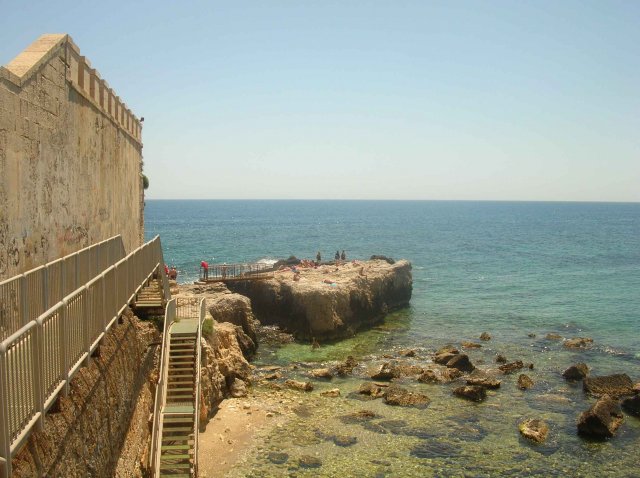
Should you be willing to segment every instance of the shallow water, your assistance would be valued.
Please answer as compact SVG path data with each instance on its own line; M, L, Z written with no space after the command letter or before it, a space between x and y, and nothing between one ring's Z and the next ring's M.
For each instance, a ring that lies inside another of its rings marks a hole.
M146 236L161 234L166 262L178 266L181 281L194 280L200 260L231 263L290 256L313 258L318 249L328 258L338 249L346 249L349 258L365 258L374 253L409 259L413 265L414 290L410 307L390 314L382 325L351 338L313 351L308 345L290 344L278 349L261 347L257 363L280 364L341 360L352 354L367 363L384 353L415 346L423 358L445 343L476 339L485 330L494 337L480 349L468 351L474 363L489 367L496 353L535 364L535 371L526 371L536 382L534 389L522 393L515 386L518 373L506 377L501 390L491 393L486 402L478 405L451 398L451 385L405 384L426 392L433 399L426 411L391 407L379 401L363 402L345 397L363 381L359 378L339 379L319 387L343 389L341 399L320 398L315 391L303 397L312 413L266 439L266 448L235 470L233 476L531 476L638 476L640 433L640 420L629 416L615 438L603 443L591 443L575 435L575 422L580 412L590 406L580 387L568 385L559 375L567 366L583 360L590 365L593 374L628 373L636 383L640 377L640 204L342 201L148 201L146 211ZM552 428L547 444L536 447L519 436L517 422L528 417L545 418ZM566 337L589 336L595 340L593 349L573 352L543 337L551 331ZM342 423L337 417L366 407L385 417L367 426ZM322 437L339 431L358 438L356 445L343 448ZM297 459L305 454L322 456L322 467L308 470L297 466ZM419 436L397 429L381 434L380 421L404 420L405 430L420 429ZM290 455L286 463L274 464L267 458L270 448Z

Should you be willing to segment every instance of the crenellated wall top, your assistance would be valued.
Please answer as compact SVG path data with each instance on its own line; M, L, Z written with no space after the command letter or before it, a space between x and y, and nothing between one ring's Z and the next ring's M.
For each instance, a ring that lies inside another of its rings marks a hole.
M49 61L56 55L64 57L66 65L66 80L72 87L140 145L142 144L141 136L142 128L140 121L100 75L96 69L92 68L89 60L80 54L79 49L68 34L44 34L5 66L0 66L0 81L4 80L21 88Z

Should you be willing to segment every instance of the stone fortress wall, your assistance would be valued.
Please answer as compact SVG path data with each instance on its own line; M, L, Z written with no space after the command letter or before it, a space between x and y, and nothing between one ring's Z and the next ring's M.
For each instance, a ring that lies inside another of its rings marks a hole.
M84 57L67 34L50 34L42 36L4 67L0 65L0 281L120 233L128 253L143 241L143 208L141 123Z

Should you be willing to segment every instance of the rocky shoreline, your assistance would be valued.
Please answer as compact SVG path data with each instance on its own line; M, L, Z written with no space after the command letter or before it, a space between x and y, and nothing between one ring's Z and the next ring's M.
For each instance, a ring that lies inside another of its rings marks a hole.
M516 395L534 405L532 411L544 409L567 412L575 408L561 390L550 392L546 383L549 370L539 370L534 360L509 359L497 352L488 360L487 350L499 350L500 345L486 332L474 340L461 340L458 345L390 350L380 355L319 362L265 363L264 358L258 368L249 363L262 339L274 345L291 342L293 337L272 326L261 325L257 317L269 324L276 324L302 340L316 339L310 347L323 347L323 341L350 336L362 327L375 325L390 308L406 304L411 294L410 264L403 260L393 264L383 261L371 261L375 264L345 264L325 271L312 268L281 271L274 279L254 284L236 283L228 288L222 284L182 285L174 290L178 297L205 297L215 323L203 355L203 430L208 419L215 416L202 438L213 436L217 442L202 446L215 452L221 443L235 444L223 467L206 467L203 476L224 476L221 470L231 470L234 464L262 454L267 467L287 462L289 470L302 470L324 466L322 460L312 456L289 457L284 451L268 451L264 441L289 423L299 423L302 408L333 400L343 408L348 403L363 403L352 415L345 415L343 423L362 425L363 431L412 437L437 436L419 428L385 428L392 420L385 420L380 408L423 410L461 401L492 409ZM567 384L565 390L583 389L585 408L574 414L572 432L555 422L553 412L519 416L513 426L515 433L549 453L556 449L560 433L571 433L597 440L614 439L626 416L640 416L640 385L624 374L596 375L597 371L582 362L563 366L555 373ZM530 333L529 338L550 344L561 341L560 349L579 352L590 349L594 341L585 337L564 339L555 333L540 337ZM347 448L358 443L358 435L320 429L314 431L316 439ZM419 444L414 446L411 456L421 458L444 452L456 455L457 451L442 443L432 450L433 445ZM234 432L230 424L238 421L245 424ZM370 313L364 319L353 310L366 310ZM363 267L370 282L363 282Z

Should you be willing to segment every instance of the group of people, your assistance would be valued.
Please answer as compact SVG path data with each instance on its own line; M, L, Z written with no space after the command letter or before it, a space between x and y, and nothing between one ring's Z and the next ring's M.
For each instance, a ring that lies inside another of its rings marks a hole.
M165 273L168 279L172 280L176 280L177 278L177 270L175 266L171 266L171 268L169 268L165 263L164 267Z
M340 250L337 250L334 256L334 258L336 262L341 260L344 261L346 260L346 254L344 249L340 254ZM322 252L318 251L316 257L316 263L319 265L321 261L321 253Z

